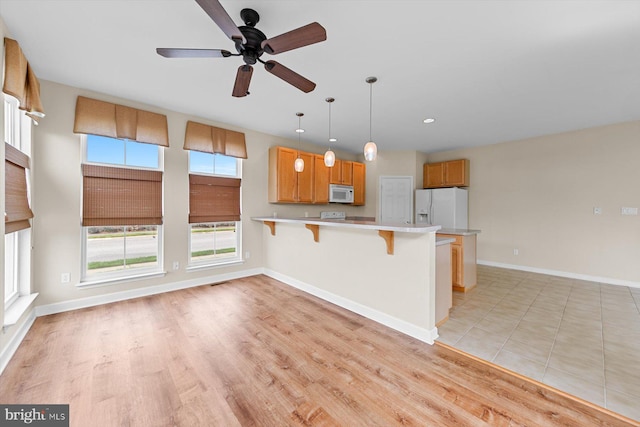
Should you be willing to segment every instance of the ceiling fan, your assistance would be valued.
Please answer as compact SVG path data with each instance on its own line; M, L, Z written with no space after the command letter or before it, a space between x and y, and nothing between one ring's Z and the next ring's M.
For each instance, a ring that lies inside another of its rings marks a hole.
M245 25L238 27L229 16L218 0L195 0L210 17L235 44L236 53L221 49L160 48L155 49L159 55L169 58L211 58L237 56L242 56L245 63L238 68L232 95L236 97L243 97L249 94L249 86L253 71L253 65L258 62L262 63L267 71L306 93L311 92L315 88L316 84L281 64L272 60L264 61L260 58L265 52L273 55L320 42L326 40L326 31L319 23L314 22L272 38L267 39L264 33L255 27L259 20L259 15L255 10L246 8L241 11L240 15Z

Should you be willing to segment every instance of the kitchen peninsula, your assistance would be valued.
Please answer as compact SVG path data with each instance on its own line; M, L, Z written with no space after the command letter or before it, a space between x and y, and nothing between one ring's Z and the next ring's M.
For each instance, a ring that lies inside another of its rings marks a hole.
M441 227L424 224L392 224L358 220L326 220L318 218L285 218L264 216L251 219L265 224L263 235L265 274L290 285L428 343L432 343L437 337L435 302L436 281L435 276L436 233Z

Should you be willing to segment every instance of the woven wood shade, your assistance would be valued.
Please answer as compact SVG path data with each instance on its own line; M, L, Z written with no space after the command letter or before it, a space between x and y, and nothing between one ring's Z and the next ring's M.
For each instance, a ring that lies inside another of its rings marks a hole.
M196 223L213 222L240 221L240 188L241 180L236 178L228 178L214 177L191 174L189 175L190 189L190 199L189 204L190 208L189 219L190 224Z
M152 144L169 147L167 116L147 111L84 97L78 96L76 104L76 110L74 126L74 133L91 134Z
M185 135L184 149L210 153L218 153L233 157L247 159L245 137L244 133L238 132L190 121L188 120Z
M40 84L17 41L9 38L5 38L5 74L3 88L3 92L16 98L19 102L19 108L26 111L27 115L34 119L44 117L44 111L40 97Z
M162 172L119 168L82 164L83 180L83 211L82 226L162 225Z
M34 217L29 205L27 186L27 179L26 175L30 160L28 156L9 144L5 143L5 234L25 229L30 227L29 219Z

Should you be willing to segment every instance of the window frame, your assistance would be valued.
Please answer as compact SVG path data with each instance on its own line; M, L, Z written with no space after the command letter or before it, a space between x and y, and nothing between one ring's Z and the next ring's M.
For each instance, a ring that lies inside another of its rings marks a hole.
M211 222L187 224L188 228L188 243L187 266L187 271L208 268L213 268L232 264L236 264L244 262L242 247L242 221L235 221ZM228 223L235 222L236 226L236 256L232 257L222 257L218 259L211 259L196 261L192 261L192 242L193 226L204 225L214 225ZM236 162L236 176L228 175L216 174L214 168L214 173L198 172L192 172L191 167L191 150L185 150L189 152L188 159L188 174L225 178L233 178L242 179L242 168L243 164L242 159L233 157ZM240 207L242 212L242 182L240 185ZM205 153L214 156L224 156L223 154L217 153Z
M160 224L155 227L157 227L157 263L155 266L135 268L123 268L113 271L89 273L87 252L88 240L89 235L88 230L94 226L81 226L81 275L78 287L98 285L134 280L138 278L152 277L165 274L164 265L164 224ZM81 138L82 164L105 166L126 169L159 171L163 173L162 184L162 208L164 214L164 151L162 146L156 145L158 154L158 168L139 166L134 166L110 163L88 161L87 157L88 141L88 136L82 133ZM82 197L83 187L81 184L80 189L81 193L80 214L82 218ZM126 256L126 235L125 238L125 248L123 256ZM125 160L126 158L126 140L119 140L125 142ZM118 227L128 227L125 224ZM138 224L141 226L149 226L144 224Z
M31 271L32 255L31 251L32 241L31 227L13 232L11 247L7 247L5 237L5 265L3 291L3 300L5 312L5 318L9 309L22 297L29 297L31 293ZM4 121L4 141L29 156L31 155L32 127L32 120L26 115L24 111L19 109L19 101L12 96L3 93ZM9 298L4 299L7 284L6 268L7 252L11 252L12 273L10 278L12 290ZM31 184L32 176L31 167L26 172L27 197L31 206L32 192Z

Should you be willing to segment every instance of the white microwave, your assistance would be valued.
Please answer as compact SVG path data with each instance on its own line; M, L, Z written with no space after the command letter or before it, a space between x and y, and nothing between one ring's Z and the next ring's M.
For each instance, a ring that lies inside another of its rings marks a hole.
M329 184L329 201L336 203L354 203L354 191L353 186L349 186L341 185Z

